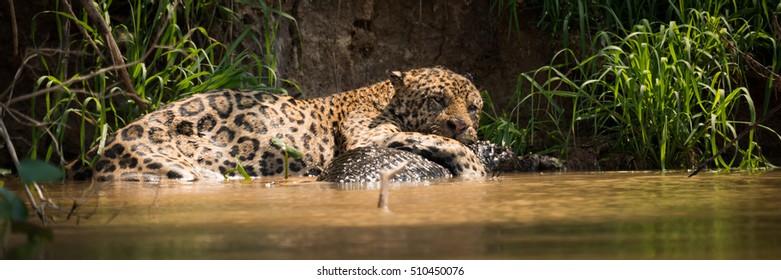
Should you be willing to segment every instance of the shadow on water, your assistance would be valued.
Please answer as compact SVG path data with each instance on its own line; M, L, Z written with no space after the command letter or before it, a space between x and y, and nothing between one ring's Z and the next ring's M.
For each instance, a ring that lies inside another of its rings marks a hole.
M53 224L55 240L42 248L38 257L48 259L777 259L781 258L781 187L781 172L775 171L762 174L703 174L687 179L685 173L602 173L514 174L478 181L451 180L427 183L396 183L390 190L390 212L376 208L378 192L376 185L343 187L332 184L299 179L273 184L259 180L251 182L171 183L155 184L120 182L99 185L89 200L82 200L89 183L70 183L46 186L50 196L59 200L61 205L70 205L74 199L82 199L81 215L66 221L63 216Z

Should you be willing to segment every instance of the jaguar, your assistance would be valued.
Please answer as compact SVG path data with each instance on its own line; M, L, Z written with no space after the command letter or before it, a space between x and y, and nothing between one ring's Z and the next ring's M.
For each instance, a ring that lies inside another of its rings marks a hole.
M483 104L479 91L470 80L443 67L433 67L389 72L389 79L361 88L312 99L301 99L260 91L236 90L221 90L198 94L169 104L141 117L106 137L103 145L91 149L84 158L75 160L66 166L70 179L157 181L164 179L193 180L219 179L240 176L236 168L240 166L252 177L279 176L287 168L293 175L318 176L335 157L350 150L365 147L396 149L419 155L447 169L455 177L479 177L488 174L477 154L466 146L477 141L477 128ZM304 155L300 158L290 158L286 165L286 145L298 149ZM285 145L273 144L280 139Z

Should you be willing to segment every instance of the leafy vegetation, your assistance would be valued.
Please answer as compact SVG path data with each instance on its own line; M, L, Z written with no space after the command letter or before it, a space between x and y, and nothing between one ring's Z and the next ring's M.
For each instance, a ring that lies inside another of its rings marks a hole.
M520 34L521 29L520 24L519 7L520 1L512 0L490 0L490 8L493 13L497 14L500 19L506 18L508 22L508 35L514 34Z
M634 168L686 168L726 146L749 124L768 114L770 98L781 79L772 77L781 71L781 54L775 29L781 5L775 1L682 1L678 0L632 1L537 0L525 1L491 0L490 11L508 24L508 34L519 33L523 26L519 8L526 6L542 10L538 25L562 37L563 48L548 66L519 75L513 108L483 115L480 131L481 136L524 153L530 146L543 147L545 153L559 152L565 156L576 139L605 136L614 140L612 150L631 155ZM295 24L293 17L279 10L273 1L191 1L187 0L129 1L93 0L95 7L70 6L70 0L57 0L53 6L57 9L37 15L34 22L44 17L54 17L59 32L53 35L60 48L40 50L36 58L45 73L38 80L38 92L10 99L9 105L29 99L32 115L20 116L37 125L31 136L30 158L65 163L63 142L77 140L82 161L89 147L101 146L107 135L143 114L189 94L220 88L251 88L283 92L280 86L291 82L277 77L277 36L282 20ZM757 168L765 164L754 130L715 163L719 167ZM764 93L748 88L748 75L764 77ZM249 24L240 10L249 9L261 19ZM65 132L77 127L77 138Z
M558 150L565 158L572 142L582 138L603 137L616 140L611 144L612 152L630 155L630 168L653 168L670 169L691 168L700 160L718 154L714 164L720 168L754 169L768 165L761 153L754 130L749 131L747 139L741 139L727 154L719 154L721 148L729 145L739 133L768 112L769 98L778 79L772 76L779 72L778 58L781 54L772 30L781 5L767 1L583 1L577 0L565 1L541 0L537 2L543 10L540 25L562 35L566 47L570 39L569 29L578 29L580 34L571 34L581 42L577 49L565 48L554 57L550 65L520 75L515 107L501 117L489 116L483 130L494 130L494 139L501 139L500 144L542 141L553 144L548 149ZM757 74L766 78L764 98L757 104L748 90L748 74ZM532 113L524 129L503 128L515 122L521 124L521 106ZM777 135L775 131L759 126Z
M223 174L225 180L229 180L229 174L232 172L238 172L243 178L247 182L252 180L251 176L250 176L237 156L235 159L237 162L236 167L226 170Z
M35 24L53 19L58 32L49 38L56 40L57 48L39 49L25 61L36 60L42 74L37 80L36 91L22 95L10 96L0 109L0 115L9 115L32 125L30 159L17 160L6 128L0 119L0 134L12 155L31 207L45 226L46 220L43 210L45 206L59 208L46 198L37 182L62 180L63 170L46 162L53 161L65 162L65 141L74 141L71 130L78 129L79 154L84 161L87 150L95 144L102 149L106 136L146 112L155 110L168 102L186 97L193 93L224 88L247 88L286 93L279 85L290 82L278 78L276 72L277 51L275 41L281 20L295 20L266 1L116 1L104 0L80 1L94 5L72 6L70 0L57 0L52 5L56 9L41 13L32 18L32 33L38 32ZM51 240L51 230L27 222L28 213L23 201L10 191L0 187L0 218L3 222L2 241L12 232L27 233L28 243L9 252L3 248L8 257L30 257L42 240ZM255 32L239 19L238 6L260 13L260 32ZM25 114L12 109L14 104L29 101L31 113ZM51 45L51 42L33 42L33 45ZM246 177L246 171L239 165L236 169ZM225 30L238 35L219 33Z
M33 257L42 243L53 241L53 231L49 228L43 227L28 220L29 215L25 202L11 191L3 187L4 182L0 181L0 222L2 222L2 231L0 231L0 241L2 244L2 255L4 258L17 259L28 259ZM36 205L30 191L34 187L30 186L36 182L54 181L62 179L62 171L48 163L42 161L27 159L22 159L18 164L19 176L24 185L25 190L32 205ZM13 248L6 248L6 243L8 236L13 233L25 234L28 241ZM37 213L42 213L42 210L36 206L32 206ZM38 216L43 219L42 214Z
M300 159L303 157L303 153L299 150L293 147L286 144L283 140L276 138L272 138L272 144L278 147L284 151L284 178L287 179L289 172L289 157L293 157L295 159Z
M59 156L60 162L64 162L61 143L65 140L68 127L74 118L78 120L80 155L83 160L88 149L95 144L100 145L106 136L146 112L152 111L171 101L183 98L193 93L223 88L252 88L285 93L278 85L289 81L278 79L276 73L276 51L274 42L280 21L293 18L263 1L252 2L212 1L133 1L129 2L100 0L94 1L103 21L109 25L110 33L101 33L101 21L89 16L89 9L72 10L68 1L62 0L56 5L59 9L38 16L54 14L59 32L60 49L53 52L41 52L38 57L46 73L38 80L41 90L53 89L41 94L43 98L32 98L32 111L41 106L45 108L45 115L31 115L32 119L48 125L33 131L31 157L50 160ZM243 5L247 8L262 11L261 34L254 34L251 28L244 28L233 5ZM231 30L243 30L228 43L223 43L211 28L217 26ZM116 43L126 61L116 61L111 46L112 39ZM246 45L254 46L261 51L244 50ZM128 74L126 79L121 73L125 68Z
M40 247L43 242L49 242L53 240L53 231L49 228L45 228L34 223L28 222L28 212L24 201L13 193L0 185L0 222L2 222L2 230L0 233L0 241L3 245L3 258L12 259L28 259L33 257ZM6 248L6 241L11 233L27 234L27 242L12 248Z
M35 182L45 182L61 180L64 176L64 172L60 169L44 161L28 159L22 159L19 163L18 170L21 181L25 184L29 184Z
M519 128L517 124L519 120L514 121L508 118L508 113L497 114L496 109L490 97L486 92L482 92L484 103L483 111L481 117L478 132L481 139L487 140L502 146L509 147L521 155L526 151L528 145L526 141L527 137L527 129L523 128ZM521 116L513 111L509 115Z

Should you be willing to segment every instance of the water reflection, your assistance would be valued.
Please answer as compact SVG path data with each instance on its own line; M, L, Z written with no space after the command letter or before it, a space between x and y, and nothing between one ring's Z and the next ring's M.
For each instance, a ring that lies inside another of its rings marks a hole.
M505 175L499 178L476 181L449 180L429 183L397 184L391 189L389 213L376 209L378 189L350 187L348 191L333 184L301 180L272 184L268 181L146 184L119 182L88 187L80 184L49 185L47 189L60 205L70 205L74 199L84 201L77 218L66 221L63 213L56 214L55 243L47 244L41 253L41 258L62 259L202 259L555 259L781 259L781 187L781 172L769 172L761 175L737 174L703 174L687 179L685 173L585 173Z

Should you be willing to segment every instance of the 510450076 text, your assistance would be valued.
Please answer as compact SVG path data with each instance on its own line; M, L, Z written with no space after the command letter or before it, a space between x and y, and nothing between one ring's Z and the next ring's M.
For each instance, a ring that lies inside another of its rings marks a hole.
M453 266L455 267L410 267L410 275L416 276L419 275L464 275L464 271L463 267L459 267Z

